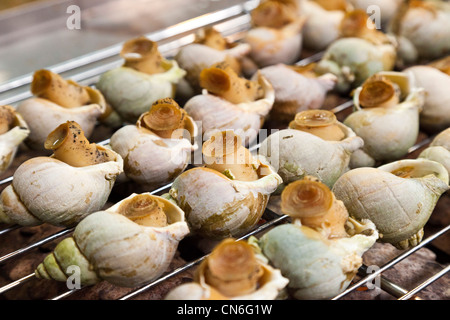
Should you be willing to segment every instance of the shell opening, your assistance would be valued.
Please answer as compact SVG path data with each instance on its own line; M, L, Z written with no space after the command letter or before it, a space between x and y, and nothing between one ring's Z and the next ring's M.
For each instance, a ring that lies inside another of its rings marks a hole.
M337 119L334 113L330 111L326 110L306 110L296 114L295 119L289 123L289 128L299 130L310 133L319 137L325 140L332 141L339 141L345 138L346 136L342 129L341 129L337 123Z
M202 44L220 51L227 49L229 45L228 41L223 37L221 33L214 28L212 27L208 27L201 30L201 33L197 33L195 37L194 43Z
M90 144L85 135L80 125L74 121L69 121L59 126L49 134L44 144L45 149L49 150L53 150L53 158L57 159L75 167L81 167L115 160L113 152L94 143Z
M130 199L126 200L120 205L118 209L118 213L125 216L134 222L140 225L145 226L160 227L164 227L168 225L168 219L164 211L164 206L156 199L149 195L141 194L142 195L137 195Z
M3 134L7 132L15 126L17 121L16 119L14 107L8 105L4 105L0 107L0 134Z
M333 11L337 10L344 11L347 9L348 5L346 0L336 0L332 1L326 0L314 0L312 1L318 4L323 8L328 11Z
M177 131L174 135L175 130L182 129L185 127L186 112L182 109L179 106L172 98L165 98L164 99L160 99L153 103L149 111L141 115L137 123L138 127L143 127L153 132L163 138L181 138L179 133L184 130Z
M125 60L124 65L126 67L132 68L138 71L149 74L154 74L166 72L166 68L164 66L164 60L158 49L157 43L152 41L146 37L142 36L126 41L123 45L120 55Z
M204 269L204 274L205 282L226 296L233 297L254 292L258 287L259 281L263 273L263 269L256 259L252 246L244 241L236 241L233 239L226 239L217 246L214 249L205 261Z
M304 179L296 181L288 185L283 191L281 195L281 208L282 212L296 219L300 219L302 225L309 227L317 231L321 231L321 234L327 238L340 238L348 236L345 228L349 215L343 203L336 200L331 190L324 184L314 177L306 176Z
M235 104L254 101L263 97L264 91L261 85L256 81L246 79L239 76L229 63L225 62L220 62L202 70L199 79L200 86L213 94L223 98L228 101Z
M66 108L73 108L82 106L91 103L91 96L87 87L80 86L80 85L73 81L63 79L60 75L47 70L43 69L35 72L33 78L31 85L31 92L36 96L48 100Z
M450 56L446 56L448 57L445 57L436 61L429 63L429 67L430 66L439 70L442 72L448 74L446 75L450 75Z
M242 145L242 138L231 130L218 132L213 135L203 144L202 151L206 167L215 170L224 174L230 178L242 181L253 181L259 179L258 168L259 170L259 162L255 159L253 157L247 148Z
M386 78L386 77L375 75L370 78L366 80L362 87L359 97L359 100L361 107L368 108L380 107L381 108L387 108L395 106L400 102L401 91L398 85Z
M333 196L331 190L324 184L317 180L308 178L296 181L289 184L283 191L281 197L281 208L284 213L296 218L318 216L325 214L331 207L333 203Z
M293 1L289 1L269 0L260 3L251 13L252 22L255 26L271 28L281 28L292 22L296 20L298 16L297 11L297 4Z

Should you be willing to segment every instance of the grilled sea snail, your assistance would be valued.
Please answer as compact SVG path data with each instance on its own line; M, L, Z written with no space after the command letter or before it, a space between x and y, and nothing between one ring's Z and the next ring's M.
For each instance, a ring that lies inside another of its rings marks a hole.
M15 108L9 105L0 106L0 174L5 172L10 166L15 157L20 144L27 138L30 132L27 124L23 118L15 109Z
M202 94L194 96L186 102L184 108L189 115L195 120L201 122L204 138L207 139L216 131L228 130L233 130L243 137L243 142L247 145L252 143L257 137L259 129L261 128L274 103L274 90L270 83L260 74L258 74L256 80L249 80L237 75L228 63L223 62L214 65L203 70L200 75L200 84L204 89Z
M330 188L334 183L348 168L351 154L363 146L363 140L359 137L348 127L339 122L331 111L317 109L319 110L309 110L298 113L295 118L290 124L288 129L284 129L271 134L261 144L259 151L277 171L285 183L301 179L307 175L315 176Z
M409 159L395 161L376 168L367 167L350 170L338 179L333 187L333 191L338 199L343 201L350 215L358 219L370 219L376 226L381 235L381 242L390 243L400 249L406 249L414 246L421 242L423 235L423 228L430 216L439 198L449 187L449 175L446 169L439 163L425 159Z
M404 1L397 14L391 21L388 31L396 36L399 45L398 52L398 64L401 66L427 61L439 58L450 53L450 4L445 1L422 1L413 0L409 1Z
M226 61L238 75L242 72L241 59L247 55L250 51L250 45L243 43L230 43L216 30L212 27L203 29L196 36L195 42L181 48L176 55L175 58L181 68L186 71L185 79L190 87L194 94L201 92L201 88L199 84L199 77L202 70L214 64Z
M282 276L279 270L272 268L252 244L251 240L247 241L241 240L237 241L230 238L221 241L205 259L195 271L194 282L184 284L171 290L165 299L169 300L275 300L281 291L288 284L288 279Z
M279 63L292 64L297 61L300 55L302 47L302 35L301 33L305 20L298 12L298 6L296 1L267 0L260 3L257 8L253 9L251 13L251 18L253 26L246 34L243 41L251 46L251 50L249 56L259 67L263 67Z
M419 158L423 158L435 161L440 163L446 168L450 175L450 127L445 130L439 133L433 140L427 148L420 153Z
M301 4L301 10L307 18L302 32L303 38L303 43L305 48L316 51L324 50L334 41L340 37L340 24L348 7L347 1L323 1L305 0L300 2Z
M282 191L282 211L293 218L293 223L288 223L275 227L263 235L258 242L264 256L268 258L270 264L279 269L283 275L289 279L288 291L295 299L328 299L344 291L350 283L362 264L362 254L375 243L379 235L374 224L369 220L358 221L350 217L345 207L324 184L311 177L305 177L305 179L291 183Z
M374 74L381 71L388 71L394 68L396 56L396 44L390 37L375 28L371 21L372 27L366 27L369 23L367 15L363 10L355 10L347 13L345 17L341 22L341 37L329 45L324 54L323 58L317 64L316 70L319 74L332 73L338 77L338 82L335 90L341 93L346 93L362 84L368 78Z
M31 91L34 95L34 97L27 99L18 105L17 110L22 116L28 125L30 130L30 134L25 142L29 147L38 150L45 150L43 147L47 136L59 125L67 121L75 121L80 125L87 137L90 137L96 124L100 117L104 116L107 109L107 105L103 96L99 91L88 86L83 86L71 80L65 80L59 75L48 70L39 70L34 73L31 85Z
M1 194L0 221L26 226L33 226L46 222L58 226L73 226L90 213L100 210L105 204L117 177L123 170L123 160L119 155L111 150L89 142L85 137L79 124L71 121L62 124L49 134L45 144L46 149L52 150L54 154L50 157L37 157L27 160L18 167L13 176L12 184L5 188Z
M72 276L72 271L69 267L76 266L80 268L80 285L85 286L95 284L104 280L121 287L135 287L146 283L158 277L167 270L177 249L179 241L185 237L189 232L182 210L166 199L146 193L133 194L104 211L97 211L82 220L76 227L72 236L62 240L37 268L35 273L38 278L66 281Z
M270 196L282 182L281 178L271 167L264 163L264 159L252 156L248 149L242 146L241 137L231 131L218 132L211 136L209 140L204 143L202 148L205 166L186 170L175 179L169 192L171 196L185 213L192 232L206 238L217 239L240 236L256 225L262 216Z
M156 43L144 37L138 37L125 42L121 52L121 56L125 61L123 66L113 69L102 74L96 86L103 94L106 100L122 119L129 122L136 122L140 115L148 110L148 109L156 100L168 97L174 97L177 83L183 78L186 72L179 68L176 60L166 60L160 53Z
M186 168L191 158L191 152L197 149L197 145L192 143L197 135L197 126L190 116L171 98L166 98L155 101L147 113L142 114L135 125L127 125L118 130L112 135L110 143L112 149L118 153L124 160L124 172L128 178L151 190L170 182Z
M364 140L364 147L352 155L351 164L352 168L364 166L375 166L377 162L398 160L407 153L409 148L416 143L419 131L419 117L424 101L424 90L414 86L414 76L399 72L380 72L367 79L364 84L356 89L353 98L355 111L344 120L344 124L352 128L355 133Z
M275 119L280 120L285 119L290 120L299 112L310 109L317 109L322 107L328 92L333 89L337 82L337 78L334 74L329 74L318 76L310 70L315 65L309 65L305 67L291 66L282 64L278 64L260 69L260 73L267 79L274 89L275 93L275 101L270 113Z
M414 75L416 86L425 89L424 104L423 109L420 115L420 127L430 132L438 132L445 129L450 126L450 92L448 89L450 85L450 75L443 72L433 67L425 65L415 65L404 70L405 73L410 73Z

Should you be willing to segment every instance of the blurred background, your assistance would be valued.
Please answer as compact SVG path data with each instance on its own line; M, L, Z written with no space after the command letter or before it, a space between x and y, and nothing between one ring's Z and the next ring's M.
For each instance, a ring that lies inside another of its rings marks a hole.
M82 55L97 50L114 45L135 36L150 33L198 16L245 2L245 0L111 0L0 0L0 84L12 79L35 71ZM67 10L73 4L80 9L80 28L68 28L67 24L73 25L76 12Z

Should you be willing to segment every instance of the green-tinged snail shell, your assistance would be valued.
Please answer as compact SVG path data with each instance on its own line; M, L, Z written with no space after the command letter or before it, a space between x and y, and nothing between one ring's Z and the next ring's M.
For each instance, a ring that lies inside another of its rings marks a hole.
M424 159L413 159L392 162L377 168L371 168L367 167L350 170L337 180L333 187L333 192L339 200L343 201L350 215L358 219L371 219L382 236L381 241L390 243L398 248L403 249L417 245L423 238L423 227L428 220L440 196L448 189L449 176L447 170L439 163Z
M189 232L182 210L166 199L146 193L133 194L106 210L93 213L81 221L76 227L72 236L62 240L37 268L35 273L38 278L50 279L65 281L72 275L68 267L77 265L80 269L80 285L92 285L104 280L118 286L127 287L135 287L146 283L158 277L167 270L177 249L178 244Z
M320 74L332 73L338 77L338 81L335 89L341 93L347 93L353 88L360 86L365 80L374 74L381 71L388 71L394 69L396 54L396 48L390 39L386 38L383 42L379 40L372 42L371 37L367 38L351 37L344 37L336 40L328 46L322 59L317 64L316 71Z
M289 279L288 291L295 299L328 299L345 290L352 280L362 263L361 255L374 244L379 236L374 224L368 220L357 221L349 216L342 202L336 199L328 187L310 177L292 183L282 191L282 211L293 218L294 222L275 227L263 235L258 242L263 255L268 259L270 264L279 269L283 275Z
M23 118L15 109L15 108L9 105L0 106L0 173L5 172L9 167L14 159L19 146L28 136L30 133L29 127Z
M427 148L420 153L419 158L423 158L441 163L448 171L450 177L450 127L437 135L430 144Z
M214 134L203 148L206 166L187 170L175 179L169 194L186 214L186 218L192 231L203 237L215 239L222 239L226 237L236 237L243 234L255 226L262 216L270 196L282 182L281 177L269 166L263 163L263 159L255 158L242 146L240 137L230 131ZM216 145L211 149L211 144Z
M101 92L88 86L83 86L71 80L65 80L59 75L48 70L43 69L35 72L33 76L33 80L31 84L31 91L34 97L25 100L17 106L17 110L29 126L30 134L25 141L29 147L38 150L45 150L43 147L47 136L59 125L67 121L75 121L81 126L86 136L90 137L97 122L105 114L107 107L105 100Z
M191 159L191 153L199 147L194 141L198 133L197 126L191 117L171 98L157 100L148 111L141 116L135 125L127 125L118 130L112 135L110 143L112 149L122 156L124 160L124 171L126 176L149 190L153 190L172 181L178 175L185 170Z
M355 111L344 120L344 124L352 128L355 133L365 141L362 149L354 153L351 160L351 168L366 166L374 166L378 162L398 160L407 153L409 148L416 143L419 131L419 116L424 103L424 89L414 86L414 77L410 74L406 74L399 72L380 72L367 79L364 84L356 89L353 98Z
M201 122L204 138L207 139L216 131L233 130L241 136L245 146L253 143L264 123L266 117L269 113L273 105L275 97L273 87L259 72L255 80L248 80L237 75L227 63L219 63L203 70L200 76L200 83L204 89L202 94L194 96L186 102L184 108L189 115L195 120Z
M223 240L215 247L211 253L200 265L196 270L193 282L184 284L171 290L164 299L169 300L274 300L289 281L281 275L280 271L273 268L266 263L265 259L261 259L261 255L254 252L258 249L248 241L241 240L237 241L231 237Z
M359 137L348 127L337 121L333 121L334 115L329 111L317 109L301 112L296 119L302 122L307 121L312 126L313 122L320 127L327 124L327 123L338 129L340 139L332 140L325 140L309 132L298 130L298 125L291 124L290 128L281 130L271 134L261 144L259 151L260 154L266 157L269 162L283 179L285 184L302 178L307 175L315 176L328 186L331 187L334 183L348 168L351 154L363 146L363 140ZM304 113L309 115L302 121ZM302 149L302 153L297 151Z
M183 78L186 72L180 68L175 60L168 60L161 56L157 48L157 44L144 37L139 37L127 41L124 45L121 54L125 61L123 66L113 69L102 74L96 86L103 94L106 100L122 119L129 122L136 122L142 113L146 112L149 108L156 100L168 97L174 97L176 84Z
M117 177L123 170L123 161L119 154L111 150L89 142L84 136L82 129L77 123L69 121L58 126L48 137L46 144L47 149L53 150L54 154L50 157L37 157L26 161L17 168L14 174L12 184L5 188L1 194L0 221L27 226L38 225L44 222L59 226L73 226L88 214L100 210L105 204Z

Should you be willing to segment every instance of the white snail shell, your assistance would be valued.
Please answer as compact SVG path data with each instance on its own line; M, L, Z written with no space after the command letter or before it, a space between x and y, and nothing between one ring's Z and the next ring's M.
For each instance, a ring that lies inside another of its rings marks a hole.
M441 163L448 171L450 177L450 127L437 135L430 144L427 148L420 153L419 158L423 158Z
M193 130L189 134L189 138L176 139L168 138L162 138L146 130L139 129L136 125L127 125L118 130L112 135L110 143L112 149L122 156L124 160L124 171L126 176L130 179L149 189L154 189L170 182L178 175L185 170L191 159L191 152L196 150L198 147L196 143L192 144L197 134L197 126L191 117L187 116Z
M298 60L302 49L302 36L301 31L304 24L304 19L297 19L297 20L279 29L264 27L255 27L250 29L245 36L243 41L251 46L251 51L249 56L258 66L263 67L279 63L292 64Z
M426 60L436 59L450 53L450 4L444 1L427 1L421 6L412 6L407 9L406 13L397 18L392 19L389 30L398 25L398 32L393 30L398 38L399 48L399 64L411 64Z
M425 129L431 131L440 131L450 126L450 93L448 89L450 85L450 76L434 68L427 66L413 66L404 70L404 72L408 72L414 75L416 86L421 87L425 90L425 100L423 110L420 115L420 125Z
M24 101L18 105L17 110L28 124L31 133L26 140L26 144L31 148L38 150L44 150L44 143L49 133L53 131L58 125L67 121L75 121L80 125L87 137L91 135L99 117L105 112L106 108L104 99L100 92L94 89L91 90L97 93L98 101L95 103L74 108L66 108L61 106L46 99L33 97Z
M19 146L29 135L30 133L29 127L23 118L13 107L7 106L2 106L2 108L9 108L12 113L14 118L13 123L13 127L6 132L0 135L0 173L5 172L9 167L14 159Z
M265 175L254 181L245 181L233 180L217 171L202 167L187 170L176 178L169 193L177 203L185 212L187 220L192 231L202 236L213 239L221 239L227 237L236 237L243 234L255 226L262 216L270 196L282 182L281 177L269 166L264 165Z
M288 290L294 298L304 300L330 299L346 289L355 275L362 262L361 255L375 243L378 238L378 233L373 223L367 220L363 220L362 227L366 232L347 237L332 239L326 239L317 231L308 227L290 223L275 227L263 235L258 242L263 254L275 268L280 269L282 274L289 279Z
M345 134L345 138L340 141L327 141L310 133L294 129L286 129L275 132L262 142L259 151L261 155L265 156L270 163L280 175L285 183L301 179L306 175L310 175L316 177L330 188L334 183L346 170L347 172L351 154L363 146L363 140L359 137L349 128L341 123L336 122Z
M260 69L260 73L271 83L275 91L275 101L271 113L276 114L278 119L280 116L288 118L290 120L294 118L295 114L301 111L311 109L317 109L322 106L328 92L333 89L337 81L337 77L331 73L314 78L307 77L291 69L283 64L278 64Z
M27 226L38 225L44 222L59 226L73 226L88 214L101 209L106 202L117 177L123 170L123 161L119 154L113 153L117 156L112 161L81 167L73 167L61 161L48 157L37 157L26 161L17 168L14 174L12 183L1 194L2 205L0 212L0 219L6 222Z
M341 38L336 40L327 48L323 57L317 65L316 71L320 74L331 73L338 77L338 82L335 90L341 92L347 92L352 88L358 87L365 79L378 72L392 70L395 64L396 52L396 48L392 43L374 44L362 38Z
M327 10L313 1L306 0L308 1L302 1L302 5L301 9L303 13L307 18L302 32L303 36L303 43L306 48L316 51L324 50L334 41L340 37L340 33L339 26L345 14L344 10Z
M164 212L168 218L169 224L164 227L143 226L118 213L117 209L123 201L133 198L137 194L133 194L106 210L93 213L81 221L76 227L72 237L67 238L59 243L51 254L36 268L36 275L40 278L53 279L65 282L70 274L65 270L70 266L75 265L80 267L81 285L91 285L105 280L117 286L134 287L151 281L166 271L177 249L179 241L190 232L184 218L184 212L165 198L144 194L153 198L164 204Z
M251 49L249 44L241 43L238 44L234 47L224 50L220 50L198 43L192 43L180 49L175 57L175 58L181 69L185 70L186 74L185 78L192 88L195 89L199 88L198 79L201 71L206 68L214 64L224 61L229 57L239 59L247 55Z
M196 95L187 101L184 108L189 115L196 121L200 122L204 139L208 139L214 132L226 130L233 130L241 136L244 144L250 144L255 141L266 117L272 108L275 98L274 90L271 84L260 73L256 78L262 87L264 92L264 97L254 101L235 104L215 95L211 94L205 89L201 95Z
M148 109L156 100L168 97L174 98L176 84L183 78L186 72L180 68L175 60L165 60L165 64L170 66L166 72L153 74L148 74L140 72L128 67L121 67L110 70L103 74L96 85L98 89L102 92L106 100L119 115L123 120L131 122L136 122L140 115L148 110Z
M412 75L393 72L380 72L376 74L380 74L392 79L399 78L398 84L402 91L403 100L395 106L388 108L361 108L359 98L362 87L358 87L355 91L353 98L355 111L344 120L344 124L352 128L355 133L364 140L364 145L361 151L355 153L351 160L351 167L372 166L378 161L389 161L398 160L408 152L408 149L416 143L419 131L419 116L423 106L424 100L424 90L419 87L415 87ZM397 125L402 122L401 126Z
M413 160L401 160L390 163L377 168L371 168L367 167L354 169L347 172L338 179L332 189L338 199L343 201L348 210L349 214L357 219L369 219L374 223L382 236L381 241L390 243L399 248L403 249L416 245L421 241L423 234L423 227L428 220L441 194L448 190L449 175L445 168L439 163L425 159L415 159ZM402 168L409 168L413 169L413 175L409 178L400 177L391 173Z

